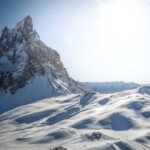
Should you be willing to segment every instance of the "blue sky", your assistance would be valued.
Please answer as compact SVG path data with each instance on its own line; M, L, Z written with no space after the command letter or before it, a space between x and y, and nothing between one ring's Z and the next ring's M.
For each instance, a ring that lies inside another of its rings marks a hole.
M101 82L106 81L132 81L142 83L150 83L150 58L149 60L150 52L150 17L149 0L144 1L140 0L68 0L0 0L0 31L5 26L12 28L16 25L17 22L23 19L26 15L32 15L34 26L41 38L46 44L60 53L62 60L70 75L77 80L82 81L97 81Z

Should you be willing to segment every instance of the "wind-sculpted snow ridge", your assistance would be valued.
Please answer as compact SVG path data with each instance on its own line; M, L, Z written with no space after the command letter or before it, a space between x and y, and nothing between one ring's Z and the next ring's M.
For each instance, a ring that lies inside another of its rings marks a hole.
M143 86L141 87L140 87L138 92L142 94L146 94L150 95L150 86Z
M26 104L33 101L45 98L62 94L75 93L82 93L84 90L82 86L76 81L70 78L60 59L60 55L54 50L46 46L40 39L38 33L34 30L31 16L27 16L21 21L17 23L16 27L10 29L6 27L2 30L2 34L0 38L0 113L5 112L5 111L16 107L22 104Z
M140 88L112 94L101 94L94 92L89 92L83 95L78 94L74 94L49 98L40 100L30 104L18 107L12 110L6 112L0 115L0 149L23 150L29 149L34 150L78 150L150 150L150 95L139 91L143 91L144 87Z

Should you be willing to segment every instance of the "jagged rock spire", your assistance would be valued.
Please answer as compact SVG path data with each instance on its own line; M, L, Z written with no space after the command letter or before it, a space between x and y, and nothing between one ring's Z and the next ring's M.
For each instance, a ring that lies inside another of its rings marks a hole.
M25 17L22 21L18 22L16 27L14 29L19 31L22 30L27 30L25 31L29 32L33 31L33 23L32 18L29 14L27 17Z
M59 54L54 50L46 46L40 39L37 33L33 28L33 24L31 16L27 16L21 21L17 23L16 27L12 29L4 28L0 41L0 89L4 89L9 90L14 93L19 89L25 87L28 82L38 76L42 76L43 78L47 80L46 84L49 83L49 89L51 89L49 95L52 93L63 92L61 93L75 92L82 91L78 83L69 77L69 76L61 61Z

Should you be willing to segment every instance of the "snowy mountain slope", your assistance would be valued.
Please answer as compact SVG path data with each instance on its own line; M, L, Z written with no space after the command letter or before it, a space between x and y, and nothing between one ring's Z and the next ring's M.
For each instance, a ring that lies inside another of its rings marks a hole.
M142 87L140 88L112 94L101 94L94 92L89 92L84 95L75 94L63 96L54 97L40 100L31 104L25 105L6 112L0 115L0 149L23 150L28 149L48 150L60 146L67 148L67 150L111 150L150 150L150 96L148 90L148 87Z
M107 93L112 93L119 92L127 90L136 88L140 86L140 85L133 82L125 82L121 81L118 81L114 82L84 82L82 83L85 88L91 90L96 91L100 93L106 94Z
M15 107L21 104L26 104L30 101L38 100L44 98L60 94L73 93L79 93L84 91L82 86L77 82L71 78L69 76L60 59L60 55L54 50L46 46L40 39L38 33L34 30L31 16L28 16L22 20L23 21L18 22L16 26L12 29L5 27L2 32L0 39L0 106L1 114L3 108L2 103L8 103L9 100L10 109ZM16 102L12 102L15 98ZM6 105L6 110L9 109Z

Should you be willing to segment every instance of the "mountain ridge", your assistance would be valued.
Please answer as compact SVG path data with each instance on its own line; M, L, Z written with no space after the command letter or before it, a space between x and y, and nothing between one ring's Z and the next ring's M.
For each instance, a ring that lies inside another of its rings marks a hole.
M139 87L142 85L132 82L128 82L118 81L115 81L111 82L83 82L81 83L86 89L90 91L90 90L98 92L104 94L108 93L112 93L119 92L131 89L134 89Z
M31 16L26 16L22 21L18 22L16 26L12 29L5 27L2 32L0 39L0 87L1 103L5 104L0 106L0 112L4 112L11 108L12 109L17 106L33 102L36 100L42 99L54 96L63 94L78 93L83 93L84 89L82 85L78 82L71 78L68 73L61 60L59 53L55 50L45 45L40 39L40 37L34 28Z
M33 29L33 25L31 16L28 16L19 22L17 24L12 30L5 27L2 32L2 34L0 40L0 75L1 73L0 80L1 82L0 87L6 89L10 88L11 93L15 93L18 88L24 87L26 81L31 78L36 74L43 75L49 75L49 79L52 84L53 88L64 92L76 92L76 85L80 85L76 81L69 77L69 76L65 67L64 69L63 63L61 61L60 56L57 51L54 50L45 45L40 39L40 38L37 32ZM61 84L54 80L52 79L60 79ZM77 92L82 91L82 87L81 89ZM22 75L26 73L26 76ZM4 80L7 78L7 81Z

